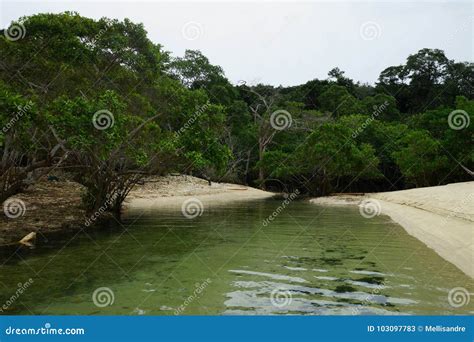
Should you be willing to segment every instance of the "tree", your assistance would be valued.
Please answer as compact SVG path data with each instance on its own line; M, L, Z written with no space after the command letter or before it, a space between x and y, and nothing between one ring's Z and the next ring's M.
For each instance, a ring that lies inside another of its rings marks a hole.
M0 47L3 58L0 70L0 77L27 100L36 97L34 112L34 129L29 128L27 119L21 121L21 128L34 139L38 147L22 157L21 163L28 165L44 164L58 167L60 163L75 167L77 177L87 188L85 202L88 210L95 210L104 205L107 199L114 198L109 209L117 213L124 198L135 182L142 177L142 173L166 169L163 153L172 158L177 151L170 151L173 136L161 128L155 116L159 114L164 124L170 127L170 118L183 108L182 104L176 106L171 95L183 87L164 73L168 55L161 51L161 46L153 44L147 37L143 25L133 23L126 19L122 22L104 18L97 21L66 12L61 14L40 14L19 19L29 32L21 42L10 42L1 34ZM101 111L110 112L116 124L104 131L93 127L93 115ZM10 138L6 137L4 155L11 152ZM35 52L41 48L41 55ZM2 171L2 177L8 174Z
M78 169L78 180L87 187L84 199L87 209L92 212L97 212L100 208L104 208L119 216L121 204L130 190L143 175L153 171L151 167L153 159L157 157L159 150L159 143L160 128L153 122L159 115L152 115L147 119L127 113L126 106L119 98L117 94L111 91L107 91L93 100L87 100L81 97L71 99L64 97L59 98L51 104L48 114L52 126L60 137L64 137L64 145L70 156L70 163Z
M183 57L174 57L149 40L144 25L105 18L96 20L68 12L57 14L39 14L18 19L28 32L19 42L10 41L0 33L0 123L7 128L0 133L0 152L2 160L0 182L3 199L23 189L42 173L53 167L74 167L74 176L87 187L85 202L90 211L107 205L117 213L124 196L141 177L149 173L160 174L170 171L190 173L212 179L224 179L262 186L275 184L283 189L307 187L313 195L348 189L367 191L403 188L407 182L419 186L469 179L473 164L472 142L473 88L474 72L472 63L451 61L440 49L423 49L409 56L404 64L383 69L376 87L351 80L337 67L332 69L325 80L314 79L300 85L285 87L260 84L250 87L245 84L231 85L221 67L213 64L199 51L187 50ZM111 113L114 124L104 130L93 127L94 115ZM449 121L453 112L463 116L467 124L460 129L452 128ZM410 166L418 157L421 165L415 172Z
M296 171L304 176L304 184L311 194L322 195L328 195L334 188L339 189L339 181L346 177L350 177L355 181L359 179L369 179L381 177L377 167L379 162L378 158L374 155L375 150L368 144L357 144L350 138L351 132L348 128L336 123L327 123L322 125L310 134L303 145L296 150L294 162L297 167Z
M388 92L395 96L402 112L407 112L411 114L441 106L453 106L456 95L464 95L472 98L471 84L474 78L474 67L472 63L457 63L448 59L442 50L425 48L420 50L416 53L409 56L404 65L388 67L381 72L377 86L381 92Z
M206 56L203 55L200 51L194 50L186 50L184 57L177 57L171 60L168 66L171 74L183 83L186 87L193 88L207 87L212 84L226 82L223 70L220 66L216 66L211 64Z
M448 160L446 156L441 153L439 142L430 137L429 133L420 130L418 131L410 131L400 139L400 143L401 147L399 151L393 152L393 156L403 175L408 181L417 187L433 185L438 185L441 180L440 176L448 165Z
M88 96L96 90L100 92L111 88L120 89L127 94L133 89L137 92L146 90L164 70L164 64L168 57L166 53L161 51L161 46L153 44L147 37L143 25L133 23L126 19L122 22L104 18L97 21L80 16L76 13L67 12L59 14L40 14L21 18L20 23L25 26L28 32L20 42L10 42L1 34L0 47L2 51L2 68L0 68L0 78L11 84L17 89L21 89L23 94L34 92L40 94L44 104L60 95L77 96L79 90ZM37 53L40 48L41 53Z
M361 113L362 108L358 100L354 96L349 93L345 87L337 85L330 85L320 96L318 100L321 105L321 110L331 113L335 117L339 117L343 115L356 114Z
M255 144L257 140L257 128L255 124L252 115L246 102L239 100L234 102L226 108L227 118L225 134L226 134L225 140L231 151L234 158L225 174L225 178L233 182L241 180L247 184L251 182L251 167L256 161L258 157L256 151Z
M409 123L415 129L419 129L428 131L432 137L440 143L441 151L447 155L453 165L459 166L449 173L449 179L459 181L467 181L471 179L468 170L474 170L474 156L472 149L473 128L472 123L474 119L474 101L470 101L466 98L462 96L457 96L454 107L441 107L418 114L412 117Z
M0 178L0 199L2 202L10 196L24 188L27 175L36 168L28 157L35 154L35 143L32 138L32 118L33 112L32 103L28 103L21 95L16 94L9 90L3 82L0 82L0 122L2 129L0 132L1 171ZM19 123L20 119L24 121L22 124Z
M194 171L198 174L207 178L214 178L224 173L228 163L232 157L228 146L222 143L225 123L226 119L223 106L210 103L209 99L203 91L195 91L183 90L183 94L192 105L186 105L181 115L181 126L175 134L175 146L177 153L180 158L181 170L191 173Z
M355 85L353 81L353 80L344 76L345 72L341 70L337 67L335 67L328 72L329 79L336 82L336 84L342 86L347 89L350 93L353 93L355 89Z
M390 121L396 121L400 120L400 112L397 107L396 99L392 96L384 94L377 94L374 96L369 96L365 97L362 101L363 113L371 115L375 118Z
M265 178L264 168L262 163L268 146L272 143L275 136L280 131L290 128L292 124L292 117L290 113L277 105L280 99L279 91L271 87L257 86L255 87L246 87L246 90L250 95L253 100L251 105L248 106L253 117L253 123L256 132L258 151L258 160L257 164L258 172L258 177L257 182L263 189L265 186L264 182Z

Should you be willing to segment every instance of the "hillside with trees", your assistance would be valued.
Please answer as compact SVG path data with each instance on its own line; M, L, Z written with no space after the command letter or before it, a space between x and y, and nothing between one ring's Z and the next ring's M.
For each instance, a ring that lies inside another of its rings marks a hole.
M408 56L404 64L388 67L382 71L376 85L362 84L349 78L337 67L329 71L327 80L312 79L304 84L288 87L261 84L231 83L220 66L214 65L199 51L187 50L182 58L171 55L165 47L151 41L142 24L103 18L95 21L73 13L40 14L22 18L0 33L0 125L0 152L1 156L0 195L2 201L21 191L39 177L56 168L67 170L87 189L83 202L88 210L94 211L112 199L111 212L118 212L122 202L134 185L147 175L173 173L191 174L212 180L246 184L276 191L295 191L318 196L336 192L386 191L472 180L474 167L473 136L474 94L474 63L450 60L442 50L424 48ZM15 28L22 28L24 35L18 39L12 35Z

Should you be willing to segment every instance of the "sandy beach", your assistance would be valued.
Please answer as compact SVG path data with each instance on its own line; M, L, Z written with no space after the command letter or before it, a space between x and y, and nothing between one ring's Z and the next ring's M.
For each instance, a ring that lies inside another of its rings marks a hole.
M187 175L179 175L177 176L159 176L151 177L145 180L145 184L136 186L128 195L123 205L124 214L133 210L151 210L154 208L181 206L183 202L191 198L197 198L205 206L209 204L215 205L224 204L233 201L242 201L269 198L275 196L275 193L271 193L247 186L228 183L222 183L212 182L210 186L207 180Z
M313 203L323 205L358 205L364 200L372 200L380 209L380 214L388 215L394 221L401 225L410 234L420 240L446 260L455 265L470 277L474 278L474 182L464 182L439 186L381 193L366 194L362 196L353 196L347 195L323 197L310 200Z

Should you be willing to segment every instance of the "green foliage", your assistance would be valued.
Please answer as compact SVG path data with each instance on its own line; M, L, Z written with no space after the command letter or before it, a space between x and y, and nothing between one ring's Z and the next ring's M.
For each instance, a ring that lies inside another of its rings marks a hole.
M312 174L316 171L321 169L323 173L327 173L329 178L335 177L350 176L372 177L378 175L376 168L378 164L377 158L373 155L374 151L370 145L366 144L356 144L350 139L351 134L350 130L338 123L328 123L323 125L310 134L305 143L297 152L300 158L303 172Z
M393 152L393 156L397 163L404 177L416 186L420 186L437 185L440 180L440 176L448 165L448 158L440 152L440 143L434 139L430 137L429 133L425 131L410 131L400 139L401 148L399 151Z
M199 173L204 170L214 169L217 174L224 172L231 155L230 149L221 143L219 138L220 132L223 128L225 123L225 118L222 106L211 104L208 102L196 108L196 111L187 114L188 124L177 136L177 145L178 149L182 150L185 163L186 170L191 171L195 170Z
M161 46L150 41L143 26L126 19L122 21L105 18L96 20L68 12L59 14L39 14L18 19L28 32L21 41L13 42L0 33L2 64L0 71L0 123L4 129L0 133L3 193L9 195L22 189L25 176L36 167L70 167L77 171L77 177L88 189L84 200L91 210L103 205L110 196L118 194L115 211L141 174L175 172L191 173L219 180L223 179L263 186L273 180L285 189L298 187L312 194L326 194L332 191L366 191L430 185L469 180L466 170L474 169L474 158L472 150L474 104L472 89L474 78L473 63L450 61L440 49L423 49L409 56L403 65L389 67L382 71L376 86L354 82L338 68L333 68L325 80L314 79L300 85L286 87L261 84L232 86L220 66L214 65L199 51L187 50L182 57L171 57ZM291 126L276 131L271 122L272 113L283 110L291 114ZM114 123L106 129L97 129L93 123L94 113L112 113ZM470 124L458 130L449 126L449 114L460 110Z
M453 106L456 96L460 95L472 98L472 82L474 79L474 64L469 62L457 63L447 58L442 50L425 48L408 57L404 65L389 67L382 71L379 78L378 88L383 92L388 92L396 97L401 112L414 113L436 108L440 106Z
M288 170L296 176L300 174L304 175L303 180L301 185L308 189L312 194L326 194L338 187L338 180L349 177L356 181L360 179L376 179L381 175L377 168L379 161L375 154L373 147L368 144L357 144L351 138L351 130L347 127L338 123L325 123L311 133L304 142L296 149L289 162L292 167ZM332 183L336 180L336 184Z
M413 117L410 121L410 125L416 129L423 129L428 131L432 137L440 143L441 151L448 156L454 165L459 165L459 167L452 170L449 176L452 179L462 179L467 174L459 164L467 167L472 170L474 167L474 156L472 146L474 131L472 124L474 117L474 101L461 96L457 96L454 107L441 107L421 113Z
M328 89L321 94L318 100L321 105L321 110L332 113L334 116L338 117L343 115L356 114L360 113L363 111L362 107L357 99L352 95L348 91L345 87L337 85L331 85Z
M400 112L397 107L396 99L392 96L385 94L378 94L374 96L367 96L362 100L362 104L364 108L363 113L369 114L374 116L375 118L390 121L398 121L401 119Z
M177 78L185 85L192 88L198 88L201 86L208 86L217 83L223 82L225 78L224 77L223 69L218 66L211 65L207 57L204 56L200 51L192 50L186 50L184 57L180 58L180 57L175 58L169 63L169 67L172 75L173 75Z
M16 93L10 89L0 80L0 127L3 127L0 131L0 146L4 146L7 138L11 142L15 141L14 145L18 147L22 146L26 149L32 143L31 132L33 125L41 125L41 124L37 115L34 103L25 99L22 95Z
M78 165L80 170L79 179L87 188L87 192L84 198L87 206L92 210L96 210L103 205L107 198L128 191L128 185L129 179L126 170L144 171L151 163L151 156L156 156L159 152L160 129L157 124L141 116L134 115L126 111L126 105L114 91L107 91L91 101L82 97L70 99L64 96L56 99L51 105L48 112L48 121L60 137L67 137L62 148L68 151L70 161ZM137 127L143 127L136 133Z

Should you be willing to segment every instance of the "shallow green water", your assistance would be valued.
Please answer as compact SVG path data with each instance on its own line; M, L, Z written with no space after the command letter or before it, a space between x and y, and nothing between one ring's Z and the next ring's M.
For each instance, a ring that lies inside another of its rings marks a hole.
M278 200L262 200L221 206L205 204L203 215L191 220L183 216L179 207L132 213L125 219L124 226L108 231L79 235L70 242L70 237L47 248L37 248L31 255L11 258L0 267L0 304L8 303L2 314L121 314L125 315L226 314L463 314L474 312L472 302L456 308L448 303L448 293L451 288L462 287L473 293L472 280L384 216L367 219L361 216L357 208L331 208L315 206L306 202L292 202L266 227L262 223L282 202ZM95 305L93 299L94 290L107 287L114 296L96 296L96 303L110 303L105 308ZM27 282L31 277L32 281L18 296L18 284Z

